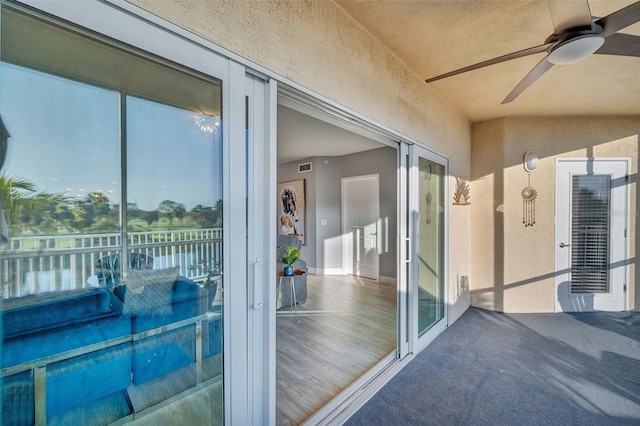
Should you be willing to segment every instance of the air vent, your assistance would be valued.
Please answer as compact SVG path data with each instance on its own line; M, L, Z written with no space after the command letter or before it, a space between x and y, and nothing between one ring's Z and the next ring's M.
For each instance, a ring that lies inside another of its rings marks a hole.
M298 173L302 173L309 172L312 170L312 163L310 162L306 163L300 164L298 166Z

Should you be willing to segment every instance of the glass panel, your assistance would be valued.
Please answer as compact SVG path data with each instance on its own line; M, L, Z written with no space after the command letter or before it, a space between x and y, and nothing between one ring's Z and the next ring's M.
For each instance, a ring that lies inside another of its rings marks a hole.
M572 218L571 267L571 293L609 293L609 228L610 218L609 214L611 179L609 175L572 176Z
M419 216L418 233L419 239L418 264L418 331L420 336L444 317L444 173L444 166L419 157Z
M120 105L118 93L2 62L2 118L10 136L7 140L7 155L0 173L0 203L6 227L3 231L2 297L10 298L59 290L81 289L87 286L94 261L115 251L120 247L120 214L119 210L120 188L120 151L119 147Z
M201 416L193 421L202 424L223 424L222 399L222 195L221 92L220 82L83 34L3 8L0 119L0 255L2 335L2 414L9 424L107 424L126 417L180 424L170 415L184 409Z

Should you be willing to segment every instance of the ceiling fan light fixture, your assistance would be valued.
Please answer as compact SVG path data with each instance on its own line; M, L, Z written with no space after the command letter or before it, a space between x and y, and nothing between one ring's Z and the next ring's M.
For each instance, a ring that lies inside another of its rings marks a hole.
M605 40L603 36L599 34L590 34L570 39L553 47L547 58L548 61L556 65L563 65L570 64L581 61L594 53L603 45Z

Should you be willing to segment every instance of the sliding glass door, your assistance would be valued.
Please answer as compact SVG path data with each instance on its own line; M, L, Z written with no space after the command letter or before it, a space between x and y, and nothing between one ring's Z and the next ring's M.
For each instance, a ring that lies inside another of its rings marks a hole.
M2 313L2 404L1 417L10 424L107 424L121 419L176 423L188 413L195 423L224 424L223 383L223 251L227 249L225 204L222 123L223 74L197 71L67 23L15 6L2 5L1 93L0 114L3 140L0 167L0 306ZM242 238L235 251L244 254L246 245Z
M412 146L410 173L410 221L412 248L411 257L412 261L409 285L411 332L415 340L413 346L421 347L446 326L446 280L447 276L446 247L446 228L448 208L446 204L446 159L423 148Z

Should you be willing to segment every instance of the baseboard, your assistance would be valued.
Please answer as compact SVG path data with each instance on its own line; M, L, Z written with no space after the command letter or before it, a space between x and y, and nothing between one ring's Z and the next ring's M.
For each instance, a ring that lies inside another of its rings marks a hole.
M308 273L310 274L321 275L345 275L345 274L341 268L318 268L308 267Z
M395 285L397 284L397 280L396 277L393 277L381 275L379 277L379 282L383 282L382 283Z

